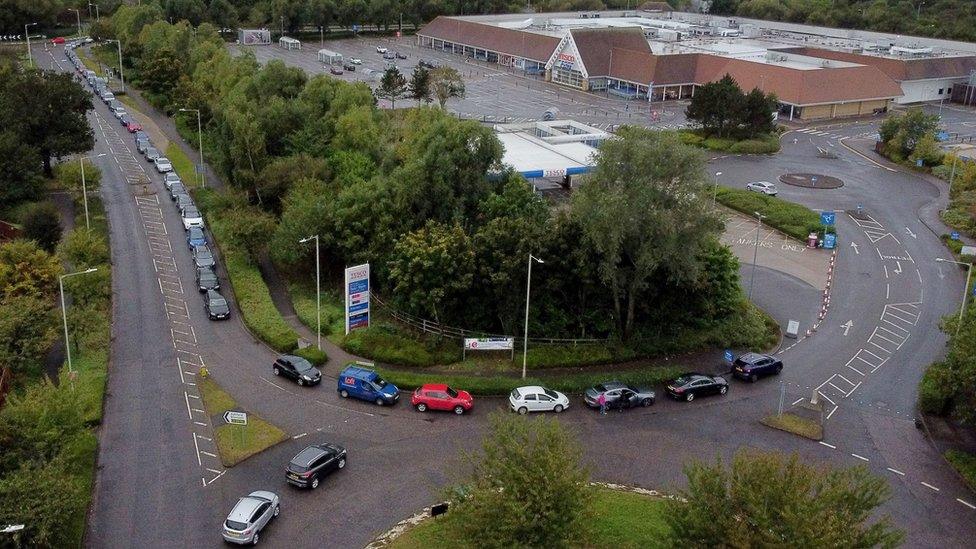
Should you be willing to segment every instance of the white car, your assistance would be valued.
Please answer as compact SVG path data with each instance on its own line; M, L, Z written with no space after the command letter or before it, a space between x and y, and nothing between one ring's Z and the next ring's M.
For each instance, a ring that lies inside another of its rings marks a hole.
M187 232L192 227L203 227L204 224L202 216L198 209L193 205L188 205L183 208L181 214L184 228Z
M376 52L382 54L387 53L388 49L388 48L380 46L376 46Z
M509 399L511 410L523 415L529 412L543 412L548 411L559 413L569 407L569 399L565 394L539 386L525 386L514 389L510 394Z
M356 65L360 65L362 64L362 60L358 58L350 58L349 61L351 64Z
M121 117L128 114L126 110L122 107L116 107L113 111L114 116L118 119L121 119Z
M758 192L771 196L775 196L778 192L775 184L769 182L761 181L751 182L746 185L746 189L751 191Z
M231 543L256 545L259 540L259 533L271 520L280 514L280 502L278 494L268 491L255 491L244 497L240 498L228 516L223 524L222 535L224 540Z
M158 157L154 162L156 170L160 173L164 173L171 172L173 169L171 162L167 158L163 157Z

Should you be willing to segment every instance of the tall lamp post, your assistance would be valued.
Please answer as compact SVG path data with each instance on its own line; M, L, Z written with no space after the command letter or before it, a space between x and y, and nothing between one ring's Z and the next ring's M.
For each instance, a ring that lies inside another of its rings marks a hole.
M321 352L321 305L320 301L321 297L320 284L320 265L319 242L319 235L317 234L299 240L299 243L305 243L314 239L315 243L316 267L316 295L317 317L317 328L316 332L317 340L317 347Z
M532 266L533 261L543 264L543 260L535 257L529 253L528 258L527 283L526 297L525 320L523 342L523 354L522 377L524 379L526 378L527 370L527 339L528 329L529 309L530 293Z
M936 258L936 262L945 262L958 264L967 266L967 272L966 283L963 290L963 297L960 309L958 321L957 323L956 334L958 334L962 321L966 305L968 299L969 285L973 264L969 263L951 260L947 260L942 258Z
M753 212L758 219L757 234L755 244L753 265L750 282L748 298L751 300L753 292L754 278L755 276L758 252L759 237L762 229L762 220L765 216L757 212Z
M715 173L715 177L713 193L713 209L715 208L717 199L718 177L722 176L723 172L720 171Z
M202 142L202 133L201 114L199 109L192 109L180 108L179 112L195 112L196 114L198 125L198 144L200 160L199 170L201 186L205 188L206 186L205 181L204 154Z
M72 8L68 8L69 11L73 11L76 13L78 32L78 36L81 37L82 35L82 30L80 16L80 10Z
M91 273L96 271L96 268L90 268L86 270L67 274L59 276L60 295L62 311L66 353L69 372L70 375L74 372L72 366L70 348L70 344L66 314L66 309L63 284L63 279L73 276Z
M85 175L84 161L87 159L92 160L106 156L106 153L102 153L94 156L80 156L79 158L83 191L83 199L85 216L86 226L86 230L90 230L89 213L87 198L86 180Z
M106 39L105 42L116 42L118 50L119 66L119 70L121 86L121 92L125 94L125 85L123 65L121 45L120 41L116 39ZM97 4L96 7L97 10Z
M29 26L35 26L38 24L34 21L33 23L25 24L24 29L25 27L25 33L27 44L27 49L29 62L29 66L33 69L33 62L31 49L30 44L30 36L28 30Z

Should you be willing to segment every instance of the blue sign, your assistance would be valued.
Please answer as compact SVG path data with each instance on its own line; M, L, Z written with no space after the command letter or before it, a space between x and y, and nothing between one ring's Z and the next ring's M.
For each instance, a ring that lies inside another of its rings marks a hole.
M959 240L960 238L960 233L956 231L954 231L950 233L950 238L953 240Z
M822 225L830 226L834 225L836 215L834 211L823 211L821 213L820 220Z
M919 167L923 167L923 159L917 159L916 162L916 166Z
M724 357L727 362L732 363L734 360L734 355L732 351L733 350L725 350L724 353Z
M948 132L944 131L939 131L936 135L936 140L940 142L946 141L950 138Z
M973 286L973 291L972 289L973 296L976 296L976 286Z
M352 27L352 29L354 33L358 33L360 31L361 27L359 24L353 24Z
M836 245L836 235L832 233L828 233L824 235L823 244L824 249L834 249Z
M365 303L361 303L349 306L349 313L355 313L366 310L370 307L368 302L363 302Z
M350 282L348 287L349 294L352 294L366 292L368 289L368 279Z

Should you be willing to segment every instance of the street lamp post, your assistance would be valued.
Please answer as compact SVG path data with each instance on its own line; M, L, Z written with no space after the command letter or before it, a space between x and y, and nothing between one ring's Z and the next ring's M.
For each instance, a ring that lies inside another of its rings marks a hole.
M758 253L759 238L762 227L762 220L765 216L758 212L754 212L759 222L757 229L757 234L755 244L753 266L750 281L749 292L748 296L751 301L754 283Z
M200 160L199 170L201 186L205 188L206 187L205 180L204 157L204 152L202 142L202 133L201 114L199 109L192 109L180 108L179 112L195 112L196 114L198 125L198 144Z
M966 283L963 290L963 297L956 329L956 334L958 334L962 322L967 300L968 300L969 285L973 264L969 263L951 260L947 260L942 258L936 258L936 262L945 262L958 264L967 266L967 272Z
M953 155L953 159L951 167L950 176L948 187L948 192L949 198L951 201L951 190L955 172L956 168L956 162L958 158L956 155Z
M528 254L528 261L527 280L526 299L525 318L523 342L523 354L522 377L524 379L526 378L527 368L527 339L528 329L529 309L530 293L532 266L533 261L543 264L543 260L535 257L531 254Z
M33 23L25 24L24 29L25 27L25 33L27 44L27 49L29 62L29 66L33 69L33 62L31 49L30 44L30 36L28 31L28 27L38 25L34 21Z
M713 206L712 204L713 209L715 208L717 199L718 180L717 178L721 176L722 176L723 172L720 171L715 173L715 177L716 179L714 183L713 196Z
M123 65L122 55L121 44L120 40L114 39L106 39L105 42L116 42L118 50L119 66L119 70L121 86L121 92L125 94L125 85ZM96 7L97 10L97 4Z
M69 11L73 11L76 13L78 32L78 36L80 37L82 36L82 32L80 16L80 10L72 8L68 8Z
M317 234L299 240L299 243L305 243L314 239L315 243L316 267L316 295L317 317L317 328L316 332L317 338L317 347L321 352L321 305L320 301L321 297L320 282L320 266L319 243L319 235Z
M66 354L68 364L69 374L73 373L70 350L70 344L66 314L66 309L63 284L63 279L73 276L95 272L97 268L90 268L86 270L67 274L59 276L60 295L62 310Z
M89 212L87 199L86 178L85 179L84 161L86 158L91 160L105 156L106 156L106 153L102 153L92 157L80 156L79 160L80 162L81 176L83 191L83 199L85 216L86 226L86 230L90 230L89 216Z

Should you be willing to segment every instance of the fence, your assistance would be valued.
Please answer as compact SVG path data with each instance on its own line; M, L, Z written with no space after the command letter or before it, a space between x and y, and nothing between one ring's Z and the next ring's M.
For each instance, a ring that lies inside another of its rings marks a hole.
M509 334L498 334L481 331L471 330L447 326L437 322L425 319L397 310L382 300L378 295L370 292L370 305L377 305L389 316L400 323L425 334L429 333L460 340L464 338L508 338L513 336ZM533 344L556 345L584 345L603 344L608 342L609 338L539 338L531 337L527 340ZM521 341L521 337L516 339Z

